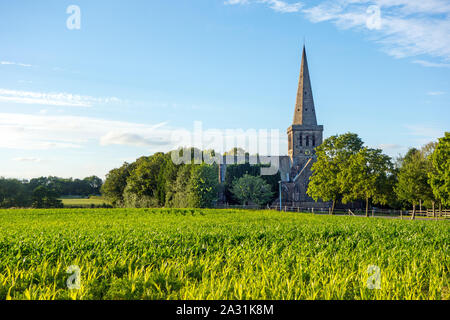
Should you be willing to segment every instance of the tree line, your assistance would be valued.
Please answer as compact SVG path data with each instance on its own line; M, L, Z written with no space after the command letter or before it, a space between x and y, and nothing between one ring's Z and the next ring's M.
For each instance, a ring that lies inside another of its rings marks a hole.
M355 133L348 133L327 138L316 150L317 159L312 166L312 174L307 192L314 200L331 201L332 205L331 212L333 214L336 202L340 201L345 204L351 201L360 200L365 201L366 215L367 217L369 204L385 205L394 208L404 208L412 206L413 210L412 218L414 218L417 204L435 210L436 204L440 206L450 206L450 133L447 132L438 142L431 142L420 149L410 148L406 155L397 159L393 162L391 158L383 154L382 150L365 147L362 140Z
M363 200L367 217L370 205L378 205L397 209L413 207L413 219L416 212L416 206L431 208L450 205L449 194L450 185L449 168L450 133L446 133L437 143L430 143L420 149L412 148L403 156L394 161L380 150L367 147L356 133L347 133L328 137L320 146L316 147L316 155L307 192L315 201L331 202L331 213L334 213L336 204ZM198 164L191 163L177 165L173 163L170 152L140 158L132 163L125 163L120 167L110 171L101 190L106 199L118 207L211 207L217 203L219 194L224 194L229 204L248 204L267 205L277 199L280 174L269 176L260 176L261 165L252 165L248 163L227 165L224 184L218 182L218 165ZM227 155L248 155L241 149L234 148ZM193 155L203 154L199 149L187 148L181 152L189 152Z
M175 165L171 157L171 152L191 152L191 154L204 155L200 150L193 148L186 148L182 150L173 151L166 153L156 153L150 156L144 156L131 163L125 163L120 167L109 171L101 190L104 197L116 207L175 207L179 208L194 207L212 207L217 203L219 194L227 194L231 203L238 203L251 201L260 204L265 204L273 200L279 175L259 178L261 165L235 164L227 167L225 179L225 183L219 183L219 168L217 164L210 165L205 163L195 165L193 159L191 163ZM250 195L243 196L238 190L238 185L247 183L250 177L257 178L260 188L252 185ZM236 148L229 153L237 153ZM207 152L214 155L214 151Z
M71 178L67 179L51 176L47 177L41 177L28 180L9 179L0 177L0 208L23 207L46 208L55 208L62 207L62 203L58 198L64 196L71 196L86 197L92 195L101 195L100 189L103 183L102 179L96 176L92 176L81 179L75 179Z
M57 197L66 196L85 196L101 194L116 207L214 207L219 200L219 195L225 195L227 202L231 204L249 204L268 205L278 198L278 185L280 174L269 176L260 176L261 165L252 165L248 163L228 165L223 183L219 183L219 168L217 164L195 164L193 159L189 164L175 164L172 160L172 152L191 152L191 155L204 155L200 150L193 148L184 149L141 157L132 163L125 162L121 167L113 169L107 173L105 183L95 175L84 179L66 179L55 177L44 177L22 181L15 179L0 178L0 207L59 207L63 205ZM410 148L406 154L394 161L380 150L366 147L357 134L349 133L329 137L315 149L315 161L312 166L312 173L307 192L315 201L331 202L331 214L337 203L346 203L359 200L364 202L367 216L370 205L379 205L397 209L411 207L415 216L417 206L431 208L450 206L450 132L436 142L430 143L420 149ZM235 148L226 154L235 156L248 155L242 149ZM214 151L209 150L208 153L214 156Z

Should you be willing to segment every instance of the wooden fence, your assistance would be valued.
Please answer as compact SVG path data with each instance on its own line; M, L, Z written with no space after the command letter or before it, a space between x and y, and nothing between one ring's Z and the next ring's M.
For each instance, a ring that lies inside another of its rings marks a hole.
M413 211L409 210L387 209L371 208L369 211L369 216L392 217L405 218L411 218ZM331 214L331 207L316 208L295 206L281 206L281 211L286 212L296 212L320 214ZM416 217L437 218L450 218L450 209L435 210L435 216L432 209L428 209L426 210L416 210L415 215ZM216 208L244 209L251 210L275 210L280 211L280 206L271 206L245 205L231 205L225 204L223 205L217 205ZM334 214L339 215L362 216L366 216L365 209L353 209L335 208Z

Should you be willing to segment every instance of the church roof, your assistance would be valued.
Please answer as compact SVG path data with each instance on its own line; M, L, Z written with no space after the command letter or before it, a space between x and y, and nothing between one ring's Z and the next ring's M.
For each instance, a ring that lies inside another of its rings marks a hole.
M300 74L298 88L296 103L295 107L293 125L310 125L314 126L317 125L314 103L307 60L305 46L303 46L303 50L302 57Z

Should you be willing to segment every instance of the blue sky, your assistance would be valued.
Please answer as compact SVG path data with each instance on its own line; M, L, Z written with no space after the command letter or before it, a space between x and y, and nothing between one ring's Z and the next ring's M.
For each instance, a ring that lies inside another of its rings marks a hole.
M279 0L75 1L17 1L0 2L0 176L28 178L44 175L82 177L94 174L103 177L110 169L141 156L172 149L171 134L178 129L193 130L195 121L201 121L204 129L280 129L280 153L287 154L286 129L292 122L300 64L301 48L305 38L318 121L324 128L324 137L349 131L359 134L368 146L381 148L392 157L404 152L411 146L418 147L441 136L450 128L450 3L445 0L349 0L283 1ZM70 30L65 23L70 15L66 11L69 5L78 5L81 11L80 29ZM374 15L378 7L381 16Z

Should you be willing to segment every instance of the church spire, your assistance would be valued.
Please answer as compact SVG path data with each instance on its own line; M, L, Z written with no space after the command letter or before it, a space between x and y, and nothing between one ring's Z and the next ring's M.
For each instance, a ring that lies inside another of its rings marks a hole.
M311 85L306 54L305 46L303 46L303 50L302 57L300 75L297 96L295 108L293 124L296 125L317 125L317 123L315 111Z

